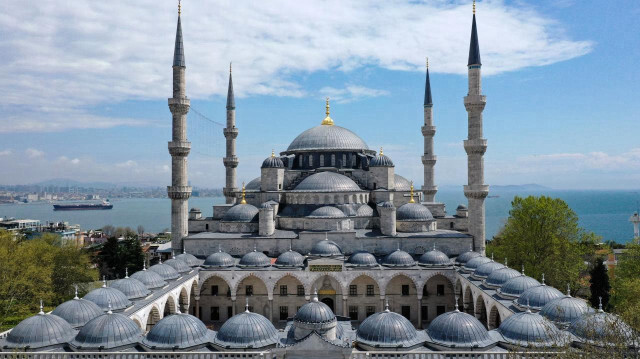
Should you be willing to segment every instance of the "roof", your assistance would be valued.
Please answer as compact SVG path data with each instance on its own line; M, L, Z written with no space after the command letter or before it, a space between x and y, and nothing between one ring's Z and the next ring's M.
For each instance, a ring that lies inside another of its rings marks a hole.
M172 280L176 279L180 277L180 274L172 267L166 264L160 263L150 266L149 270L155 272L161 276L164 280Z
M115 313L107 313L93 319L83 326L75 338L69 343L73 347L86 350L111 349L134 345L141 341L142 337L142 331L133 320L123 314Z
M229 254L220 250L217 252L213 253L207 257L203 264L204 266L219 267L230 267L235 265L235 261L233 257Z
M338 256L343 255L340 246L336 243L332 241L326 239L317 242L313 245L310 254L314 256L326 256L324 257L333 256Z
M91 291L84 296L84 299L88 300L98 305L101 309L105 311L109 309L110 307L114 310L123 310L128 307L132 305L132 302L128 299L126 295L120 291L114 288L103 286L103 287L95 289Z
M382 265L390 267L410 267L415 265L415 261L412 256L408 253L397 248L396 250L386 255L382 260Z
M28 347L31 349L35 349L58 345L65 343L72 339L75 333L68 322L54 314L46 314L42 311L36 315L23 320L9 332L3 344L8 348L15 348L15 349Z
M312 211L307 217L314 218L342 218L346 217L345 213L339 209L335 207L331 206L323 206Z
M475 12L473 15L471 35L469 53L468 66L477 65L481 65L480 52L478 38Z
M588 306L587 302L581 299L572 297L569 294L556 299L548 303L541 309L540 314L555 323L561 325L567 325L575 319L580 317L584 314L593 312L594 310Z
M303 180L297 185L293 191L297 192L302 191L325 192L342 192L361 191L360 187L350 178L338 173L325 171L313 174ZM335 126L324 126L322 127L331 128Z
M80 327L86 324L90 320L104 313L103 310L94 303L90 301L76 297L57 306L51 313L60 317L70 324L74 328Z
M368 146L361 138L351 131L345 128L338 126L327 126L319 125L304 131L293 140L285 152L308 151L341 150L359 152L369 150Z
M371 159L369 166L370 167L394 167L394 165L391 159L387 156L383 154L379 154Z
M427 339L423 332L418 332L410 321L401 315L396 313L386 310L371 315L364 320L360 325L357 331L356 338L357 342L373 347L378 347L403 348L412 347L422 343Z
M483 282L486 286L493 287L501 287L505 283L512 278L517 277L521 275L521 273L514 269L506 267L493 271L489 274Z
M336 321L336 317L332 310L325 304L317 300L319 299L315 296L312 301L303 305L298 311L293 318L294 322L297 322L309 324L323 324L331 322Z
M222 221L231 222L254 222L258 221L258 217L259 211L256 207L250 204L236 204L227 211L223 216Z
M432 96L430 82L430 76L428 66L426 70L425 92L424 101L424 105L425 107L430 106L432 106Z
M262 315L247 311L234 316L225 322L217 333L213 342L217 345L227 348L240 348L244 349L251 348L261 348L278 343L278 332L270 321Z
M181 21L181 17L179 15L178 17L175 42L174 53L173 66L177 66L184 67L186 66L184 54L183 40L182 35Z
M129 299L135 299L145 297L152 292L146 287L144 283L134 278L126 277L127 278L120 279L110 283L110 286L122 292Z
M398 208L396 214L396 219L399 221L428 221L434 219L431 213L427 207L421 204L415 203L406 203Z
M419 265L426 266L448 266L452 265L451 259L443 252L438 250L434 247L432 250L425 253L418 259Z
M439 315L432 321L427 330L430 341L436 344L449 347L465 348L476 347L485 347L494 344L487 331L480 321L471 315L457 310Z
M178 273L185 273L191 271L191 267L185 262L174 257L162 263L174 268Z
M289 268L296 267L300 267L304 266L304 257L299 253L290 249L289 251L284 252L278 256L276 260L274 265L277 267L285 267Z
M164 280L159 274L154 271L146 270L146 268L141 271L136 272L129 277L136 279L143 283L148 289L152 289L162 287L167 284Z
M271 265L271 261L263 252L257 252L254 248L254 251L246 254L241 258L238 264L239 267L268 267Z
M497 290L499 295L514 298L519 296L523 293L529 288L538 286L541 284L535 279L527 276L521 273L521 276L512 278L507 281Z
M482 279L486 278L493 272L497 270L501 269L505 267L503 264L496 262L492 260L491 262L485 263L478 266L475 270L473 274L474 277Z
M561 334L555 325L540 315L530 311L527 311L511 315L502 322L497 330L508 343L524 347L549 347L562 345L562 339Z
M520 308L530 308L539 311L548 303L555 299L564 296L560 291L553 287L543 284L538 286L532 287L524 291L513 303Z
M283 168L285 167L283 161L278 157L272 156L268 156L263 162L261 166L261 168Z
M142 341L142 344L150 348L163 349L183 349L206 345L206 344L214 339L214 332L208 330L201 320L191 315L182 313L177 313L165 317L154 325Z
M359 267L372 267L378 264L376 259L374 255L368 252L364 251L359 251L354 253L348 258L347 263L352 266Z

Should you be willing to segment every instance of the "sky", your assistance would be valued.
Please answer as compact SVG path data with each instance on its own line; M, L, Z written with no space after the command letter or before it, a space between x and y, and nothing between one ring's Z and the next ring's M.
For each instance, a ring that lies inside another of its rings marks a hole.
M193 186L212 188L224 186L224 139L220 123L224 123L229 63L233 62L240 183L258 177L260 162L274 151L283 151L299 133L320 123L324 117L324 97L331 97L331 116L337 124L355 132L373 149L381 148L396 164L396 172L422 185L422 138L425 56L429 58L434 107L436 178L439 187L466 184L466 157L462 144L467 135L467 115L463 105L467 82L467 61L472 13L471 0L391 1L340 0L198 1L184 0L181 8L187 74L187 94L191 99L188 136L192 144L188 175ZM170 183L170 158L166 146L171 137L171 116L166 101L171 95L171 70L177 15L176 0L98 1L25 0L0 2L0 184L20 184L62 178L80 181L164 186ZM640 146L638 124L640 81L637 64L640 53L640 1L552 0L527 1L487 0L477 2L477 21L483 68L483 93L488 97L484 115L484 134L489 146L485 157L485 182L491 185L538 184L560 189L640 189Z

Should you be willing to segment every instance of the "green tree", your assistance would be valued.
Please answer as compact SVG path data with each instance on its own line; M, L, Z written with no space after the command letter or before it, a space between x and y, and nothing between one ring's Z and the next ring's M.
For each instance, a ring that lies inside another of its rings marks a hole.
M140 242L135 236L128 237L120 242L115 238L109 238L104 244L100 253L97 257L97 264L100 269L100 275L110 278L124 278L126 268L131 273L142 269L144 257Z
M515 268L520 268L523 264L527 275L539 279L544 272L548 284L558 288L564 288L568 281L573 288L577 287L581 272L586 269L584 262L585 255L593 253L593 247L598 240L597 236L582 229L578 224L578 217L564 201L544 196L537 197L531 196L524 198L516 196L513 200L508 219L498 235L487 246L487 253L493 252L497 258L508 258L509 264Z
M627 251L620 255L618 259L618 264L614 270L611 301L610 304L616 313L620 314L626 322L637 330L640 330L640 245L636 244L627 244Z
M603 308L607 308L609 301L611 287L609 281L609 276L607 272L607 268L601 258L597 258L595 264L590 272L590 289L591 295L590 300L591 304L594 308L598 308L601 297Z

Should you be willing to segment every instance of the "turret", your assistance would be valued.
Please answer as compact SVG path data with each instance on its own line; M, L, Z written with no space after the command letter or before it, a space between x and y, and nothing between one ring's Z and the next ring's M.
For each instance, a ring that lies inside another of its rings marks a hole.
M261 189L263 192L270 191L278 191L283 189L284 175L284 171L285 167L283 162L280 158L276 156L274 151L272 150L271 156L264 160L261 166ZM270 199L276 199L279 197L275 196Z
M226 140L226 156L223 160L226 173L226 184L223 189L223 193L226 198L226 204L234 204L236 199L234 193L237 192L236 183L236 170L239 161L236 155L236 139L238 135L238 130L235 126L235 102L232 78L232 67L230 63L226 111L226 128L223 129L223 133Z
M274 209L269 203L265 202L260 206L259 211L259 236L270 236L274 234L275 230Z
M437 190L437 186L435 186L434 167L437 159L434 153L434 144L433 139L436 132L436 128L433 124L433 106L430 82L429 67L429 62L427 57L426 64L426 76L425 85L424 108L424 124L421 128L424 139L424 153L422 157L422 160L424 172L424 183L422 190L425 202L434 202Z
M380 203L377 208L380 218L380 230L383 235L391 236L395 236L397 234L396 229L396 208L391 201Z

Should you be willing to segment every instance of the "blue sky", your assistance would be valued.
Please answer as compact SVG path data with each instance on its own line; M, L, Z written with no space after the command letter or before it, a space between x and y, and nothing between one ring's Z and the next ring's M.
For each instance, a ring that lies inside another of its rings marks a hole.
M436 182L441 186L466 183L466 157L461 143L468 133L462 98L466 93L466 61L471 18L471 1L392 1L381 3L329 0L303 3L277 0L240 5L231 1L183 4L183 26L187 67L187 92L196 111L215 121L224 122L228 62L233 60L237 110L239 181L259 176L259 164L272 150L283 151L299 132L319 124L324 115L324 96L332 97L332 119L359 134L373 150L382 146L396 164L396 172L421 183L422 115L425 55L430 57L436 136ZM168 146L171 118L165 99L169 96L176 9L172 1L116 1L105 3L83 0L67 5L50 0L0 3L0 72L3 80L0 84L0 184L29 183L53 178L162 185L170 182ZM478 26L483 65L483 90L489 99L484 113L486 138L490 141L485 163L487 184L514 184L537 183L557 188L640 188L640 147L637 125L640 106L636 98L640 88L636 63L640 55L640 4L635 1L593 1L553 0L533 1L478 1ZM193 149L189 159L191 184L204 187L221 187L224 181L222 128L189 113L189 134Z

